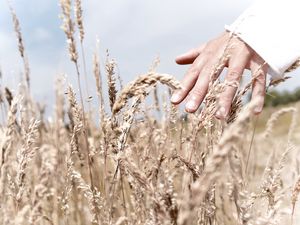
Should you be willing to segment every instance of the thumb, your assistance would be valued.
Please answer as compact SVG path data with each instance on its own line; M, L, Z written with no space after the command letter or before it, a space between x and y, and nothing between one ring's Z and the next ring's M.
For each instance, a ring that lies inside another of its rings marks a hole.
M205 46L205 44L197 48L190 50L187 52L175 58L177 59L175 60L177 64L181 65L192 64L196 58L200 55L203 50Z

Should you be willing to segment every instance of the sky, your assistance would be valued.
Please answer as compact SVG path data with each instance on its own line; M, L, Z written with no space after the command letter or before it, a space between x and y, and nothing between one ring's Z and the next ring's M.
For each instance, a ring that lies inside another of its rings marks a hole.
M92 75L92 55L95 50L97 37L100 41L100 48L101 62L105 61L106 50L108 49L111 57L119 64L117 69L124 83L128 83L138 75L147 72L154 59L159 56L161 63L157 70L159 72L171 74L181 80L188 67L175 65L174 59L177 55L208 41L224 31L224 25L232 22L251 4L252 0L213 0L209 1L199 0L153 0L149 1L131 0L82 0L84 12L84 23L86 34L84 45L86 54L90 87L94 86L94 79ZM60 11L58 0L12 0L12 4L20 21L23 36L31 70L31 78L32 94L39 100L53 100L54 92L54 78L61 74L67 74L67 81L76 86L74 65L69 60L64 33L60 28L61 22L59 17ZM17 88L22 70L21 60L18 53L17 44L10 13L6 0L1 0L0 5L0 64L3 75L3 86L7 86L14 90ZM291 89L300 86L300 78L296 71L292 74L293 78L282 85L277 89ZM93 88L91 95L96 96Z

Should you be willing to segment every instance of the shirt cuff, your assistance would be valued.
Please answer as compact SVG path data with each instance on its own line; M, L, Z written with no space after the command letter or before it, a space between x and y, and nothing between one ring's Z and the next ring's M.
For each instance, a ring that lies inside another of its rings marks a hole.
M283 1L277 0L262 0L255 3L242 14L233 24L224 26L226 30L235 34L251 47L259 55L264 59L269 66L268 75L269 73L274 81L282 78L285 72L300 56L300 29L296 29L297 25L299 28L300 15L299 11L300 7L300 1L296 0L287 0Z

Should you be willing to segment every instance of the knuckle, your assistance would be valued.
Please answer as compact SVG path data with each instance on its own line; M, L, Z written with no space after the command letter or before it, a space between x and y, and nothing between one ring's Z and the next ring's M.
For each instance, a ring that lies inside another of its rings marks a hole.
M253 50L251 50L247 45L245 48L245 52L244 50L243 53L249 60L253 55Z
M187 94L190 90L191 83L189 82L190 83L186 82L182 82L181 85L180 93L183 95Z
M199 87L197 87L193 88L193 90L191 91L191 95L194 96L199 97L200 96L204 96L205 94L205 93L204 89L203 89Z
M255 94L258 96L263 96L264 97L265 96L265 92L264 88L258 88Z
M195 67L191 67L188 71L186 75L186 76L191 77L189 76L196 77L199 73L199 69Z
M227 93L226 93L222 95L220 101L221 102L225 105L231 104L232 100L232 96Z
M241 74L242 73L238 72L242 70L235 68L237 69L230 70L227 75L226 78L227 81L236 81L240 80Z
M180 94L188 92L188 88L187 84L183 83L181 85L181 89L179 91Z
M240 51L241 50L243 54L244 55L250 57L253 55L253 51L250 46L243 41L241 41Z
M205 69L204 67L201 73L201 74L208 75L209 75L214 72L214 67L212 66L206 66Z
M258 75L260 76L257 76L254 78L254 82L255 86L260 86L261 88L259 89L264 89L266 81L266 77L263 75Z
M261 74L255 78L256 81L260 83L265 83L266 79L266 78L264 74Z
M203 54L207 56L207 57L212 56L215 52L212 47L213 46L215 45L213 43L209 43L205 49L203 50Z
M253 96L257 96L264 97L265 95L265 87L261 85L257 85L257 83L253 88Z

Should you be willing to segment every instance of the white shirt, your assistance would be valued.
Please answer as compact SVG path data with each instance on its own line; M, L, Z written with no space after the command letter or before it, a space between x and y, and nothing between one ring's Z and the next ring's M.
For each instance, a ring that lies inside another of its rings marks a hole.
M272 76L272 79L280 79L288 68L300 58L300 0L258 0L239 17L232 25L224 27L229 31L234 33L238 36L254 50L268 63L269 67L268 73Z

